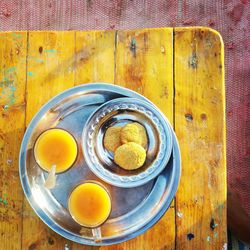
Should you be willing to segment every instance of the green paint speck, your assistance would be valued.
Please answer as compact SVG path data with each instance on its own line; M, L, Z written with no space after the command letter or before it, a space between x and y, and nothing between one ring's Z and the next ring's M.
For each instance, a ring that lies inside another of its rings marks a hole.
M36 62L40 62L41 63L45 61L42 59L31 56L28 56L28 60L32 60Z
M5 197L4 199L0 197L0 203L3 203L6 207L8 204L8 203L6 199L6 194L2 195Z
M12 33L12 36L15 38L19 38L17 39L22 38L22 35L18 33Z
M56 49L45 49L44 52L51 53L55 53L56 51Z
M218 233L216 231L214 234L214 238L217 238L218 237Z
M16 91L16 87L12 85L11 84L10 88L13 92Z
M13 72L16 71L16 67L14 66L12 67L11 67L7 69L5 69L7 70L4 72L8 74Z
M136 44L136 39L134 38L132 38L131 44L135 46Z
M33 75L34 77L34 73L32 72L28 72L28 76L32 77Z
M136 56L136 39L134 38L132 38L130 45L130 51L134 54L132 55Z
M15 94L16 88L13 83L15 81L10 81L7 76L6 78L5 76L4 81L0 82L0 89L1 87L0 95L0 99L5 97L6 101L5 105L2 106L4 110L6 110L12 105L15 103Z
M207 236L207 240L209 243L210 239L210 236Z

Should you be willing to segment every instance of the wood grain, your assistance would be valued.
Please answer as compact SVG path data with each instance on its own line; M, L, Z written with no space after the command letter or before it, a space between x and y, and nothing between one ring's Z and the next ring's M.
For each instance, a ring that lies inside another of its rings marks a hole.
M55 95L69 88L74 86L74 66L75 44L75 39L74 32L29 32L28 43L27 78L27 92L26 125L28 125L31 119L43 104ZM51 230L37 217L25 198L23 213L23 226L22 243L23 249L64 249L65 245L68 241Z
M99 82L114 83L114 75L115 61L114 57L115 47L115 31L94 31L86 32L76 31L76 57L75 80L75 85L84 84L82 83ZM70 246L72 250L94 249L98 249L98 247L86 246L81 245L73 242Z
M177 194L176 201L177 212L183 216L177 216L177 249L222 249L227 241L226 226L226 192L225 125L225 101L224 78L224 64L223 43L219 34L211 29L203 28L176 28L174 37L175 73L175 127L181 148L182 158L182 174L180 186Z
M17 32L15 33L1 33L0 36L0 189L0 245L0 249L21 249L22 219L22 211L23 193L19 179L18 162L19 151L22 138L25 128L25 94L26 64L27 36L27 32Z
M75 86L82 83L99 82L103 82L114 83L114 69L115 35L115 31L90 31L88 32L76 32L76 67Z
M164 28L162 29L151 29L132 31L118 31L117 37L116 54L115 84L129 88L145 96L155 103L169 119L173 123L173 30L170 28ZM132 240L115 246L103 247L101 249L175 249L175 212L173 203L168 211L158 223L144 234Z

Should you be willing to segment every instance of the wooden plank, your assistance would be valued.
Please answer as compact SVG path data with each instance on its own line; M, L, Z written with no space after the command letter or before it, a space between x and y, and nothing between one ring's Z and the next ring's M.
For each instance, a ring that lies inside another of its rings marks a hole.
M152 101L161 109L171 122L173 122L173 30L170 28L162 29L149 29L133 31L118 31L117 38L116 61L115 84L121 85L141 93ZM175 212L173 203L168 211L158 223L144 234L129 241L118 245L106 247L101 247L101 249L175 249Z
M74 32L30 32L29 35L28 61L27 76L27 125L39 108L51 98L57 94L73 86L74 84L75 51L75 41Z
M22 217L22 211L23 193L19 179L18 162L19 151L22 138L25 128L25 107L24 103L25 97L26 67L27 33L25 32L16 32L14 33L0 33L0 188L0 249L21 249Z
M75 32L29 32L28 43L29 46L28 51L27 78L27 92L26 125L28 125L31 119L41 106L47 101L55 95L73 86L74 86L75 36ZM23 226L22 245L23 249L64 249L65 245L68 241L51 230L37 217L25 198L23 213Z
M143 95L156 104L172 123L173 119L173 45L172 41L173 37L171 28L162 28L160 29L149 29L134 31L118 31L116 55L116 67L115 84L129 88Z
M181 148L182 156L182 174L180 186L177 194L176 203L178 214L183 216L176 217L177 223L177 249L221 249L227 243L226 208L226 158L225 154L226 150L225 145L225 101L224 78L224 58L223 43L220 36L216 31L205 28L176 28L174 32L175 78L175 127Z
M114 62L115 40L115 31L90 31L88 32L76 32L76 71L75 86L82 83L99 82L103 82L114 83Z
M114 83L114 75L115 61L114 57L115 45L115 31L92 31L86 32L76 31L76 63L75 82L75 86L84 83L97 82L101 82ZM97 247L85 246L75 243L71 243L70 249L74 250L93 249L98 249Z

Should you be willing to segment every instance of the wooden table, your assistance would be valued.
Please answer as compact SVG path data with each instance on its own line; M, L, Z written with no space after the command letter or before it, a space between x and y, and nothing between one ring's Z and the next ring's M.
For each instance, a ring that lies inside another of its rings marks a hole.
M62 91L79 84L90 82L108 82L121 85L143 94L157 105L171 121L179 139L182 156L182 175L180 185L175 199L164 217L152 228L142 235L125 243L108 247L101 247L101 249L160 249L225 249L227 240L226 211L225 109L224 62L223 42L219 34L213 30L207 28L196 27L192 28L165 28L125 31L52 32L54 31L0 33L0 174L0 249L8 250L21 249L65 249L65 244L70 249L96 249L93 247L81 246L61 237L49 229L34 213L23 194L18 174L18 158L21 141L26 127L39 108L52 97Z

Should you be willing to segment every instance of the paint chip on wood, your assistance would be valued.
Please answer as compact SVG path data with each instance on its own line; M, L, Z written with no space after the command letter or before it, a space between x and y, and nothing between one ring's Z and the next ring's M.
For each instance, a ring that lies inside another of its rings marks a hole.
M216 225L214 218L212 218L210 222L210 227L212 231L219 225L217 223Z
M134 38L132 38L130 45L130 50L132 53L135 58L136 56L136 39Z
M189 58L188 62L188 66L194 69L197 69L198 65L198 58L196 54L197 53L193 53Z
M180 219L181 218L183 217L183 213L182 213L179 211L177 211L177 215Z
M45 49L44 52L49 53L55 53L56 51L56 49Z
M192 114L188 113L186 114L185 115L186 120L190 122L193 121L193 117Z
M65 243L65 250L69 250L69 248L68 243Z
M10 166L12 165L13 161L12 159L7 159L7 165Z

